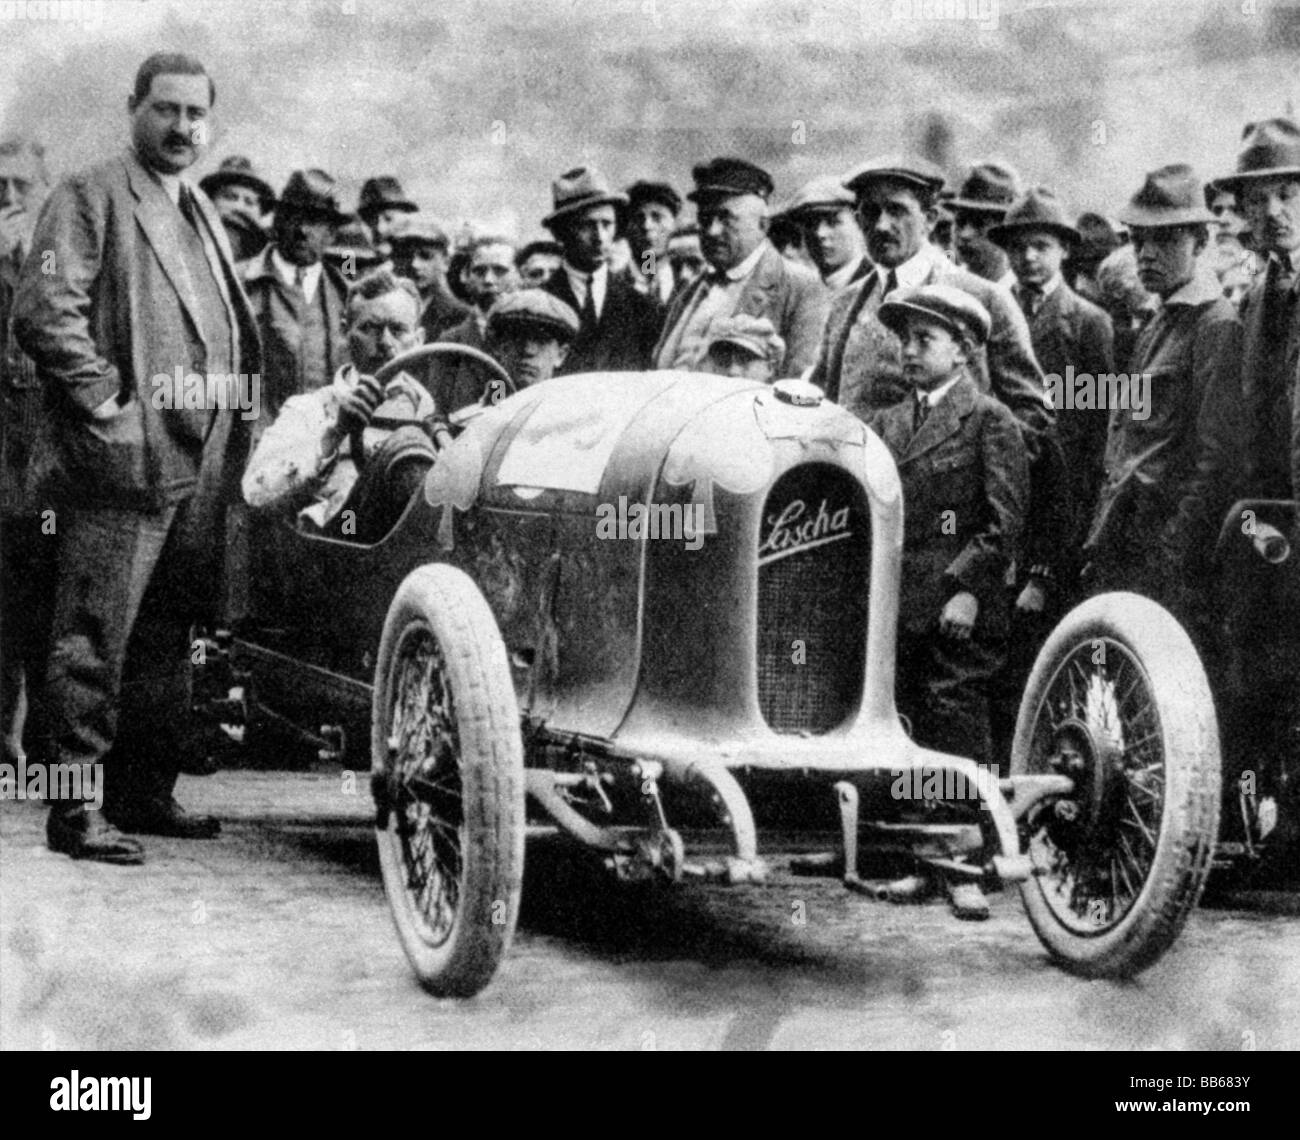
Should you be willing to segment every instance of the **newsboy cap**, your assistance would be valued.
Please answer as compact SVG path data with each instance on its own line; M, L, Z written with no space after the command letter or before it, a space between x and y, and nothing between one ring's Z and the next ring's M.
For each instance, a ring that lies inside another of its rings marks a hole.
M804 184L780 210L781 215L795 221L813 214L824 213L833 213L846 208L852 210L856 202L854 194L846 188L837 176L820 176Z
M600 205L613 205L618 216L628 206L628 195L614 189L607 177L595 166L579 166L564 172L552 183L553 211L542 220L542 225L553 230L557 221L561 221L583 210Z
M1004 215L1021 192L1019 175L1008 166L998 162L988 161L975 164L956 194L947 204L952 211L962 210Z
M844 175L840 182L860 197L863 188L871 182L885 180L901 181L935 194L941 190L946 178L939 168L924 158L892 155L868 160Z
M1213 180L1208 186L1238 193L1245 182L1268 177L1294 177L1300 180L1300 124L1290 118L1281 117L1248 124L1243 133L1243 145L1238 155L1235 172Z
M1012 204L1001 223L990 228L988 238L1000 246L1007 246L1016 234L1028 231L1045 231L1053 234L1068 245L1072 246L1080 241L1079 231L1070 224L1062 204L1052 191L1044 187L1036 187L1029 190Z
M756 195L765 200L769 199L774 189L774 183L767 171L743 159L731 157L717 157L706 163L694 165L692 173L696 186L687 196L691 201L699 202L702 198L749 194Z
M878 311L880 321L901 337L909 316L919 315L938 322L957 335L970 335L980 345L987 341L991 326L991 319L987 310L973 295L953 286L935 284L896 290L881 305Z
M386 175L369 178L363 183L356 212L364 219L370 213L391 209L412 213L418 211L418 205L405 196L400 183L396 177Z
M675 216L680 212L683 202L681 197L672 186L664 182L639 180L628 187L625 192L628 199L629 208L648 203L655 203L664 206Z
M714 323L706 351L711 351L714 346L723 343L734 345L757 358L771 360L775 367L779 367L785 354L785 343L770 319L741 313Z
M511 328L536 327L543 329L561 343L568 343L577 336L580 325L578 314L568 304L543 289L526 288L516 290L501 297L488 312L486 330L489 335Z
M314 168L293 172L280 196L277 208L278 213L293 211L326 217L336 224L341 224L349 218L339 209L336 193L336 183L334 178L323 170Z
M199 186L210 199L225 185L243 185L258 195L262 212L267 213L275 206L276 198L271 185L257 174L250 159L241 155L231 155L222 160L217 170L210 173L199 181Z
M1216 216L1205 207L1202 183L1188 164L1178 163L1165 166L1147 174L1143 185L1119 215L1119 220L1130 226L1145 227L1164 227L1216 222Z
M388 239L393 249L403 245L412 246L431 246L445 250L450 249L450 238L446 230L435 220L408 214L399 220Z

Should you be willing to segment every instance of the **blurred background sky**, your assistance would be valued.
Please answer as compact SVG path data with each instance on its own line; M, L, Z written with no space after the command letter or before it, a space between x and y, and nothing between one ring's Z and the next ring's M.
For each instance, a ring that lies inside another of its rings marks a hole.
M875 153L922 148L957 177L970 161L997 156L1014 164L1028 181L1053 184L1074 207L1115 211L1155 165L1185 159L1207 177L1231 169L1242 125L1300 103L1300 5L1294 0L938 0L984 19L925 19L930 0L108 0L81 6L81 19L37 19L43 5L0 1L0 127L42 136L55 177L110 153L126 141L125 101L136 66L153 50L185 50L204 60L218 88L213 144L194 172L201 175L229 152L246 153L278 189L294 167L319 164L341 180L346 208L354 206L360 181L371 174L394 173L425 209L453 224L468 219L526 238L538 235L554 175L583 161L594 161L619 183L656 175L688 189L691 164L723 152L763 163L776 178L778 201L816 173L838 173Z

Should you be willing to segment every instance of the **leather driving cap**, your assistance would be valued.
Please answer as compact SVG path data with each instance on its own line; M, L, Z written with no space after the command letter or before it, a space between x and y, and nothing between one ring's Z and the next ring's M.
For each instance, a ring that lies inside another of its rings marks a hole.
M706 197L721 197L745 194L755 195L767 201L774 190L774 183L767 171L745 160L731 157L718 157L708 162L694 166L692 172L696 187L686 196L692 201L697 202Z
M1004 247L1017 232L1034 231L1046 231L1054 234L1069 246L1080 241L1080 235L1077 229L1070 224L1062 204L1052 191L1044 187L1034 187L1013 202L1002 222L988 230L989 239Z
M563 173L552 183L553 211L542 220L542 225L553 229L554 223L578 212L594 206L610 204L614 206L619 214L627 207L629 200L627 195L615 189L603 173L594 166L579 166Z
M939 168L923 158L893 155L868 160L843 176L841 180L842 185L859 196L864 186L874 181L886 180L899 181L937 193L944 186L945 176Z
M1242 148L1238 155L1235 173L1214 180L1209 186L1240 193L1241 184L1249 180L1268 177L1288 176L1300 179L1300 125L1293 119L1279 117L1247 125L1244 131Z
M1148 174L1143 185L1119 215L1119 220L1130 226L1147 227L1162 227L1216 222L1216 217L1204 206L1204 194L1201 182L1189 165L1180 163L1162 167Z
M487 317L487 330L490 335L505 326L530 326L544 328L562 343L568 343L577 336L580 326L578 314L566 303L545 290L531 288L517 290L503 296L494 304Z
M313 168L294 172L282 192L277 209L281 214L290 210L327 217L336 224L340 224L348 219L340 210L336 195L336 183L332 176L319 169Z
M399 210L410 213L418 211L418 205L406 197L398 180L392 176L375 176L363 182L356 213L364 219L368 213L391 209Z
M987 340L991 326L991 318L984 306L972 295L956 287L944 285L928 285L913 288L896 290L881 304L878 314L880 321L901 337L908 315L922 315L938 322L958 335L969 333L979 345Z
M853 210L856 200L854 195L836 176L823 176L814 179L802 186L780 211L781 216L797 221L808 216L821 213L835 213L846 208Z
M217 170L207 175L198 182L200 187L210 199L225 185L243 185L258 194L263 214L275 207L276 199L272 187L257 174L249 158L241 155L232 155L222 160Z
M1021 192L1019 176L1008 166L995 162L985 162L974 165L956 195L946 203L948 208L955 211L962 210L998 214L1004 214Z

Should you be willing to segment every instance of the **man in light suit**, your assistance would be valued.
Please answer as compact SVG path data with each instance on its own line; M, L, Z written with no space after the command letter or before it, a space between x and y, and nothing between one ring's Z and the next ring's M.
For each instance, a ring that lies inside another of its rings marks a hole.
M787 345L782 375L798 376L812 364L826 315L828 294L815 272L787 261L767 239L767 204L774 187L769 173L739 158L718 158L694 168L695 189L687 196L697 205L702 252L711 269L678 294L671 305L654 354L654 367L700 370L714 323L740 314L768 318Z
M46 827L49 847L77 858L136 864L144 858L140 843L121 831L193 838L215 836L217 820L187 815L171 794L187 752L184 688L190 625L213 611L227 505L237 495L249 424L231 403L230 378L246 377L235 398L242 403L261 367L255 322L236 276L224 227L208 199L181 177L197 158L216 91L201 62L182 54L154 54L141 65L128 103L133 145L128 151L68 178L53 191L39 220L17 290L14 335L40 371L50 397L68 505L60 510L57 597L45 695L55 763L103 766L103 812L74 801L55 801ZM181 398L174 377L202 377L202 407Z
M614 189L602 173L594 167L577 167L562 174L553 184L553 210L543 221L564 250L561 266L542 287L579 314L580 329L558 374L603 371L633 371L647 368L659 323L656 302L647 294L639 293L624 274L610 272L610 256L630 198Z
M1041 436L1054 432L1054 415L1045 401L1042 374L1035 359L1025 318L1008 291L955 266L927 240L937 216L936 201L944 181L943 173L924 159L891 157L869 161L846 176L843 183L857 194L859 216L875 267L865 279L835 296L810 379L832 398L862 418L907 396L898 339L876 316L882 301L895 288L945 283L963 289L977 299L991 316L991 334L974 362L973 373L978 386L1004 402L1024 429L1031 456L1036 456Z

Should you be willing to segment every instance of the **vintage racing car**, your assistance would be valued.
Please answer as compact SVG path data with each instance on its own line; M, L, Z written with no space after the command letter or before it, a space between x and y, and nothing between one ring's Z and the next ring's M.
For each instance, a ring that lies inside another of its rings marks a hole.
M1219 736L1208 681L1188 636L1161 606L1130 593L1096 596L1067 615L1042 648L1023 696L1013 751L1003 772L916 746L894 707L894 660L904 505L890 453L860 421L802 382L764 383L667 371L561 377L457 414L452 431L424 425L441 450L409 501L371 541L304 533L290 521L244 522L232 541L222 629L206 632L192 703L209 720L242 725L250 744L266 729L290 727L351 768L369 767L383 878L401 941L420 982L435 995L472 995L490 981L512 939L522 890L525 830L532 811L595 852L621 877L751 882L765 878L758 826L808 834L796 870L831 872L865 895L883 897L883 881L864 873L879 852L951 881L1018 884L1032 926L1055 961L1081 976L1122 978L1152 965L1172 943L1198 899L1215 853L1220 807ZM433 374L456 346L417 348L382 370ZM509 380L499 369L487 386L501 393Z

